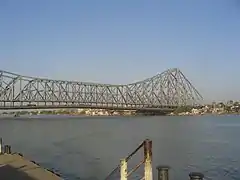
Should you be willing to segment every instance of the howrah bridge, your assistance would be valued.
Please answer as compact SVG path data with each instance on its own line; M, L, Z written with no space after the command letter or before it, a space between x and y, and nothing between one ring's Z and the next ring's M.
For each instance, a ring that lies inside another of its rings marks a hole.
M173 68L165 71L150 78L130 84L120 85L94 83L58 80L25 76L1 70L0 73L0 110L23 109L44 109L67 108L88 108L99 109L128 110L173 110L181 106L194 106L200 103L203 98L197 90L178 68Z

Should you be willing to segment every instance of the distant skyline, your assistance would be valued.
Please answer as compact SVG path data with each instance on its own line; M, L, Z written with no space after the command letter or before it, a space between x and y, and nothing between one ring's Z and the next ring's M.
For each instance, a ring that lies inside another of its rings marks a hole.
M66 80L85 81L116 84L125 84L149 78L170 68L179 68L203 96L207 102L215 101L240 100L240 84L239 80L240 56L240 3L236 0L203 0L199 1L185 0L171 0L165 1L149 0L124 0L120 1L104 0L43 0L39 1L25 0L2 0L0 4L0 57L1 69L23 75Z

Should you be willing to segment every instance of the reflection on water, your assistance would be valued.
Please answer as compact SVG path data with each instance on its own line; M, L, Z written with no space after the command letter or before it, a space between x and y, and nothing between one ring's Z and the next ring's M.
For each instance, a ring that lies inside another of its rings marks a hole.
M188 173L191 171L202 171L208 177L205 179L240 179L240 154L239 156L240 145L238 140L240 133L239 129L240 123L238 116L204 117L80 117L52 116L54 117L8 118L0 119L0 135L6 141L13 146L13 149L22 153L26 156L47 167L53 169L63 175L66 179L73 180L77 179L84 180L102 180L108 173L114 169L119 162L120 158L124 157L130 152L144 139L149 138L153 141L153 167L162 164L167 164L172 167L171 174L171 179L188 179ZM129 166L136 165L140 160L141 154L130 162ZM154 167L154 175L156 178L156 171ZM142 174L139 171L137 175Z

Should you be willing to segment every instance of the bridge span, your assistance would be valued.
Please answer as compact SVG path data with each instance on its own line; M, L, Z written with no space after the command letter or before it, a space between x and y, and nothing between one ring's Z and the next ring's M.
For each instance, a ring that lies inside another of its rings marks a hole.
M90 105L46 105L30 106L26 105L28 106L0 106L0 110L14 110L23 109L33 109L31 110L38 109L71 109L75 108L84 109L98 109L115 110L142 110L147 111L149 110L156 111L160 110L165 111L171 111L177 108L177 106L167 106L151 107L133 106L126 107L118 106L120 107L116 106L109 105L111 106L105 105L106 106L100 105L102 106Z
M0 109L30 109L75 108L111 109L115 110L173 110L180 106L184 106L188 105L192 106L200 103L203 98L197 90L183 74L179 69L175 68L174 69L170 69L145 80L129 84L123 85L102 84L86 82L67 81L61 80L55 80L43 78L30 77L4 71L0 71Z

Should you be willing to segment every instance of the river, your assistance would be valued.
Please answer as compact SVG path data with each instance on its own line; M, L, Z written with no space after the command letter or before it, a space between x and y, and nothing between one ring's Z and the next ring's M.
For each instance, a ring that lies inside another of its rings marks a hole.
M162 164L171 166L170 179L189 179L187 174L191 171L200 171L204 173L207 179L219 180L230 179L240 179L240 120L239 116L214 116L184 117L157 116L153 117L75 117L59 116L43 117L37 116L35 117L0 118L0 135L8 144L12 145L13 151L21 152L24 156L37 162L46 167L61 173L64 178L68 180L103 180L116 166L121 158L133 151L142 140L148 138L153 141L153 162L154 178L157 173L155 167ZM131 166L140 162L142 156L137 156L128 164ZM140 175L140 171L134 175Z

